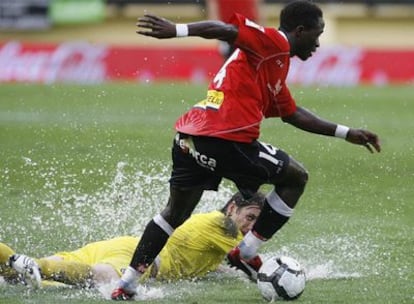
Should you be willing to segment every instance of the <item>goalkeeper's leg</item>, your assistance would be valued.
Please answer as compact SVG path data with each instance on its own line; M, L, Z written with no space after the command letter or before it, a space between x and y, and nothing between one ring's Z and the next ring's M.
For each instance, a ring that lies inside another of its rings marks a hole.
M72 261L66 261L58 257L50 257L46 258L37 259L36 261L40 268L42 274L42 278L48 280L52 280L64 283L70 285L74 285L82 287L89 287L93 285L93 278L92 269L90 265L83 263L76 262Z
M90 286L92 282L92 274L91 267L86 264L75 262L65 261L58 257L48 257L50 258L32 259L37 264L41 271L42 279L58 281L69 285L86 286ZM10 257L15 254L14 250L5 244L0 243L0 275L3 276L6 281L12 283L19 281L19 274L16 270L9 266Z
M16 253L15 252L15 251L7 245L3 243L0 243L0 275L4 278L6 282L14 283L18 281L19 274L14 269L9 266L9 258Z
M12 256L15 252L14 250L7 245L3 243L0 243L0 266L1 266L8 263L10 256Z

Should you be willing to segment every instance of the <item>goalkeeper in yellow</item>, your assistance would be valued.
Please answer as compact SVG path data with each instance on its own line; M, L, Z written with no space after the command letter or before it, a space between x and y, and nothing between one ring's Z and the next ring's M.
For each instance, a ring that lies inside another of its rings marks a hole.
M198 278L218 269L228 252L234 248L241 240L243 236L251 229L257 218L263 205L264 197L260 192L247 201L243 199L240 193L236 193L221 210L207 213L193 215L172 233L167 244L160 253L156 260L141 279L172 280ZM7 282L15 282L23 278L26 282L35 286L39 286L48 284L48 281L55 281L70 285L85 286L93 286L119 279L123 272L128 266L140 238L128 236L122 236L115 238L91 243L79 249L69 252L59 252L51 256L38 259L33 259L24 255L17 254L5 244L0 243L0 274Z

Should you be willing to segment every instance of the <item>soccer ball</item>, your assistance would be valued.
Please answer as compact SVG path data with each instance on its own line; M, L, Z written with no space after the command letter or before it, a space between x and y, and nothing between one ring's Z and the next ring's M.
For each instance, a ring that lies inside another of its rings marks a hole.
M282 256L278 257L273 257L265 261L259 270L257 277L257 284L262 295L267 301L282 300L293 300L298 298L304 291L306 279L304 270L296 260L287 256Z

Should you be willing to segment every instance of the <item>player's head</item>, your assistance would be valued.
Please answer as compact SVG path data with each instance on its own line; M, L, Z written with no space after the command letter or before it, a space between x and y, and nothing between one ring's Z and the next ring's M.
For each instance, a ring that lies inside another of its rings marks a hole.
M300 59L305 60L309 58L319 45L319 37L322 33L324 28L324 23L322 10L315 4L309 1L303 0L299 0L288 3L283 9L280 14L280 30L287 34L291 49L290 53L292 57L297 55Z
M245 234L252 228L258 217L265 201L265 197L262 193L258 192L248 199L244 199L242 195L238 192L233 195L223 208L221 210L226 216L232 220L240 231Z

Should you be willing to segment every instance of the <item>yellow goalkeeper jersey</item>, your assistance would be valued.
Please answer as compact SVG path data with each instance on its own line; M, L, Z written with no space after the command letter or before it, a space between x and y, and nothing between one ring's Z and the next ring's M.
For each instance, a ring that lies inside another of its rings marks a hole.
M188 278L200 277L211 271L215 271L223 260L227 253L239 243L242 238L242 234L235 226L234 222L229 219L222 213L218 211L214 211L209 213L192 215L185 223L176 229L159 255L159 263L156 278L162 280L174 280ZM146 271L147 277L151 271Z
M221 212L214 211L209 213L192 215L185 223L176 229L157 258L157 265L152 265L151 267L142 278L144 280L150 276L155 274L156 279L163 280L174 280L199 277L217 269L227 253L241 241L242 235L233 222ZM74 261L84 263L92 266L96 264L106 263L113 266L120 276L123 271L129 264L138 242L139 238L128 236L123 236L112 239L91 243L77 250L70 252L60 252L54 255L60 256L68 261Z

